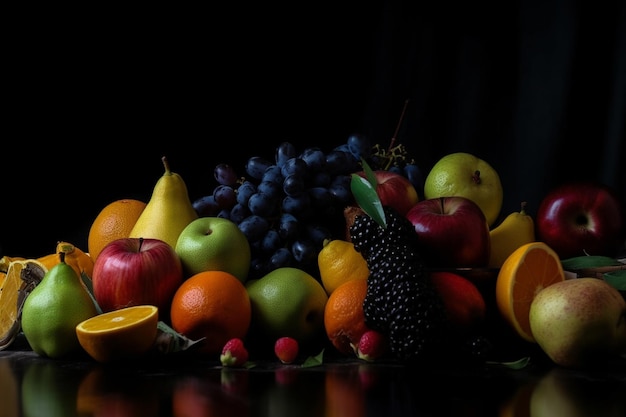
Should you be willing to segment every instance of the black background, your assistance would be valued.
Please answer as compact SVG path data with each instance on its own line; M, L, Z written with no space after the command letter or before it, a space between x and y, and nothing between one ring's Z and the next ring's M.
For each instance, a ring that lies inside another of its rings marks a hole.
M279 142L290 141L300 150L312 145L327 150L345 142L351 133L365 133L372 142L387 145L395 133L403 106L408 99L407 112L396 137L417 160L424 173L444 154L464 150L489 161L500 174L504 189L503 216L519 208L519 202L527 199L531 215L549 189L567 180L594 179L614 187L623 197L626 189L626 159L624 155L626 100L626 6L624 1L584 2L551 0L516 2L336 2L295 3L290 6L240 3L191 9L164 7L101 9L92 6L62 10L27 9L6 14L10 22L3 61L4 118L1 154L3 167L0 251L3 255L34 257L52 252L58 240L68 240L86 249L87 229L101 208L116 198L149 199L153 187L162 173L161 156L167 155L173 170L185 178L191 199L210 193L215 185L212 174L215 165L223 161L243 170L246 159L253 156L272 158Z

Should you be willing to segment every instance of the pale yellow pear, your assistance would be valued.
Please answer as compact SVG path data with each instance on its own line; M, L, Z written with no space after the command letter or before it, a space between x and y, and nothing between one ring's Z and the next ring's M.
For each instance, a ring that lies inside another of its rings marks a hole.
M178 174L171 171L167 160L165 156L162 159L165 171L154 187L152 195L128 236L134 238L153 238L162 240L174 247L181 232L191 221L195 220L198 216L191 203L186 185L182 177Z
M526 202L522 202L520 211L516 211L509 214L497 227L493 228L490 232L491 247L490 258L488 265L489 267L500 268L509 255L518 248L525 244L536 241L535 230L533 218L525 212Z

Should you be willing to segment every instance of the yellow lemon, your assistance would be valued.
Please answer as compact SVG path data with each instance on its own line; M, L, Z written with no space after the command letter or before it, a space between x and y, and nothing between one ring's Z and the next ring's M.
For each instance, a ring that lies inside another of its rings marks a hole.
M353 243L339 239L326 240L323 247L318 254L318 263L321 281L328 295L329 295L338 287L345 282L355 279L366 279L369 275L369 269L366 261L362 255L355 249Z

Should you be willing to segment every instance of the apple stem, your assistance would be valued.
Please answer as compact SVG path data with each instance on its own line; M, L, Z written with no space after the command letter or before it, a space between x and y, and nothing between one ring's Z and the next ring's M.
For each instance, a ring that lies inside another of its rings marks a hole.
M139 243L138 252L140 252L144 241L144 238L143 237L139 237Z
M481 171L477 170L474 173L473 177L472 175L472 181L473 179L474 183L479 184L481 183L480 172Z
M441 207L441 211L443 214L444 210L444 197L439 197L439 199Z

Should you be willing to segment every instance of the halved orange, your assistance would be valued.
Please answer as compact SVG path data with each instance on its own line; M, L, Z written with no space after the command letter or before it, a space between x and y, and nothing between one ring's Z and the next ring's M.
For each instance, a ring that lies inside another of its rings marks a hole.
M77 336L80 344L91 357L100 362L107 362L137 357L147 352L153 345L157 336L158 318L158 307L151 305L137 305L108 312L92 317L80 323L76 327Z
M535 342L529 323L529 314L530 306L535 296L544 288L557 282L565 280L565 275L559 258L553 249L543 242L531 242L520 247L510 254L504 262L498 274L496 285L496 300L499 311L505 320L510 324L520 337L529 342Z

